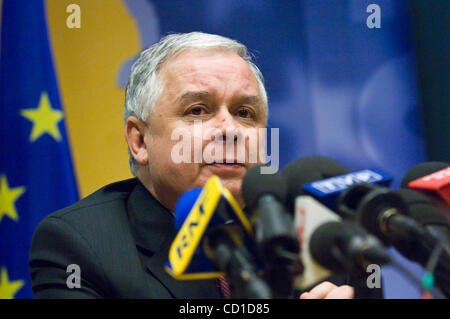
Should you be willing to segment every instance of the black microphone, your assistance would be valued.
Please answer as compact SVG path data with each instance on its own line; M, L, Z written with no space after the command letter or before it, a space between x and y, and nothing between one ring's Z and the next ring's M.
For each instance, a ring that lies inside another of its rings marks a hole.
M204 248L205 254L214 262L217 267L226 273L231 282L233 294L233 298L268 299L272 297L271 290L263 280L258 276L255 262L253 257L245 247L241 238L241 236L237 236L237 231L232 229L233 226L227 225L221 225L209 230L205 237Z
M429 237L433 239L431 241L434 245L440 242L443 246L447 256L450 256L450 249L449 245L450 241L450 220L445 215L431 200L412 190L406 189L399 189L396 193L400 194L409 207L408 216L418 222L421 226L425 228Z
M450 228L450 221L448 217L444 214L440 208L436 206L433 200L426 196L414 190L406 189L400 189L393 192L399 195L406 204L408 208L408 215L417 221L421 224L425 226L432 225L437 225L442 226L446 228Z
M400 189L395 192L400 195L406 203L408 207L408 216L418 222L425 230L425 235L419 239L420 243L414 247L410 247L408 251L402 253L409 258L418 262L426 268L430 266L433 254L436 249L443 249L436 261L434 272L436 284L440 287L447 298L450 296L450 221L437 205L436 206L432 200L418 192L408 189Z
M279 174L261 174L261 166L255 166L247 171L242 184L242 194L248 210L250 214L250 219L254 228L255 239L261 259L265 265L265 275L274 292L275 297L288 297L292 296L292 284L294 274L301 271L301 265L298 255L299 251L299 247L293 224L293 218L285 209L284 204L286 197L286 183L283 177Z
M324 223L315 230L310 239L309 245L309 249L313 258L321 265L338 273L347 273L347 279L349 283L354 289L354 299L374 299L383 298L378 289L369 288L365 271L369 266L374 264L378 266L385 264L391 263L395 266L399 266L391 258L377 238L369 234L359 226L350 221L334 221Z
M431 251L437 241L425 226L427 222L431 224L449 224L445 216L439 212L437 208L429 201L424 197L419 194L409 190L402 190L394 191L372 184L360 183L349 188L339 195L337 207L340 212L345 212L346 215L352 214L356 217L356 221L371 233L375 235L386 245L392 245L407 258L424 264L429 257Z
M407 216L408 208L401 196L386 188L378 186L374 184L360 183L350 187L339 195L337 203L337 209L339 213L348 216L354 216L357 222L370 232L378 237L385 245L392 244L401 251L407 251L414 249L415 243L417 238L423 236L424 232L423 228L419 223Z
M407 202L410 209L409 215L425 227L434 239L442 243L447 254L450 255L450 219L445 214L446 211L450 212L449 206L442 198L444 185L449 184L450 178L450 164L442 162L425 162L412 167L405 175L401 183L402 188L396 192ZM408 189L408 187L413 189L415 190Z
M345 271L352 272L365 272L368 265L373 264L383 265L392 261L390 257L381 243L377 238L369 234L363 229L357 225L349 221L333 221L322 224L315 230L310 240L310 252L315 260L325 267L337 272L341 272Z
M423 225L434 239L442 244L448 257L450 254L450 219L444 213L450 214L450 206L444 201L448 199L448 190L450 183L450 164L443 162L424 162L413 167L407 172L402 180L401 185L402 189L397 191L408 203L410 210L410 216ZM413 189L415 190L408 189L408 187Z
M334 160L326 157L318 156L309 156L307 157L303 157L288 164L280 173L285 177L287 184L287 192L286 205L291 212L294 212L295 208L295 201L298 196L303 195L310 195L302 187L304 184L344 174L351 173L349 168Z
M396 248L402 255L409 259L417 262L426 267L435 247L442 242L446 243L448 239L443 239L442 228L448 228L448 219L428 199L416 192L405 189L394 191L372 184L361 183L351 187L339 195L337 207L339 211L345 211L347 216L351 210L358 223L382 240L385 245L390 244ZM437 268L439 282L441 287L447 286L450 263L448 257L448 252L444 253L438 261Z

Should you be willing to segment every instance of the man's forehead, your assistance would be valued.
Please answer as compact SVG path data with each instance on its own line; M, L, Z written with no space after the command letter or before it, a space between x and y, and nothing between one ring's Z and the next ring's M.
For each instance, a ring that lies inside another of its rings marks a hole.
M256 104L260 94L257 80L250 67L240 56L233 52L222 49L188 49L170 58L160 70L159 75L166 92L176 93L178 99L197 98L213 93L216 85L226 82L228 88L234 87L238 95L249 95L248 100Z
M233 72L249 78L254 76L248 64L237 53L221 48L188 48L177 53L168 59L161 68L159 73L166 77L167 77L174 73L178 74L181 73L187 74L197 72L212 72L222 69L222 72Z
M209 57L215 55L223 55L234 56L243 59L235 52L225 48L221 47L215 47L197 48L193 47L191 48L187 48L181 49L173 54L167 59L165 63L169 63L178 60L183 60L186 56L195 57Z

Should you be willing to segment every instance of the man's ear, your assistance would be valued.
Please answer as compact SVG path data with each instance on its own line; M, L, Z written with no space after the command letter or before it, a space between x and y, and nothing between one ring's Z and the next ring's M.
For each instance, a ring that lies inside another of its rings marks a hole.
M148 162L148 156L147 147L144 140L146 127L145 123L144 123L135 116L131 116L126 120L124 131L126 140L131 154L138 164L142 165L146 165Z

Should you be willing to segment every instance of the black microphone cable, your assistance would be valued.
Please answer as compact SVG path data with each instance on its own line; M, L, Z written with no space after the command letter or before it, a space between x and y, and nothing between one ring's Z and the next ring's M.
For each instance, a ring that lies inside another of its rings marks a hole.
M425 290L422 296L425 298L427 292L438 297L440 299L446 299L445 295L442 292L439 287L435 286L435 279L434 272L438 264L440 258L444 249L442 242L438 242L432 251L426 265L425 269L425 273L423 277L421 282Z

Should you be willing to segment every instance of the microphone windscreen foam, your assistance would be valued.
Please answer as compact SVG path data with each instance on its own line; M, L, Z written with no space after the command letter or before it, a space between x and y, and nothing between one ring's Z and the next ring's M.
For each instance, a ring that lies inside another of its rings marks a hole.
M405 203L407 207L407 215L411 217L421 224L424 225L429 225L433 224L438 225L449 225L449 220L446 216L430 199L416 191L408 189L400 189L395 191L402 199Z
M248 170L243 179L242 186L242 195L245 202L248 207L253 208L257 204L257 200L264 194L269 194L275 196L280 202L284 204L286 200L286 196L287 188L286 182L283 176L278 173L274 174L261 174L260 166L254 166Z
M360 228L354 224L346 221L341 222L335 221L327 222L319 226L313 233L310 239L309 246L310 252L312 256L318 263L327 268L334 271L338 271L342 270L341 260L340 262L333 253L333 247L336 247L342 244L345 239L356 234L363 236L364 234Z
M287 194L287 205L293 212L296 197L302 195L306 195L306 192L301 188L304 184L344 174L350 173L350 169L338 162L330 158L318 156L307 156L309 157L304 157L290 163L280 173L285 177L288 189Z
M446 226L450 228L450 221L441 210L437 207L433 205L427 204L417 204L410 207L408 211L408 215L418 222L420 224L425 226L430 225L437 225Z
M407 172L402 180L401 185L402 188L407 188L410 182L438 171L446 168L450 165L449 163L441 162L424 162L413 167Z
M413 190L406 188L401 188L399 189L394 191L394 193L398 194L406 204L408 206L409 206L421 203L426 204L431 204L432 202L431 200L424 195L414 190Z

